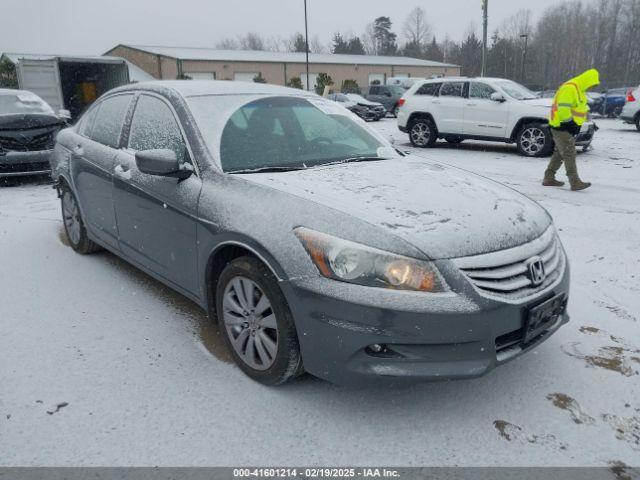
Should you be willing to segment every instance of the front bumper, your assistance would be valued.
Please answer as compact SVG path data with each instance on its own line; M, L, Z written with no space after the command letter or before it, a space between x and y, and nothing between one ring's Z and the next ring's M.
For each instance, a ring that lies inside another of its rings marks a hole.
M402 292L354 286L323 279L288 285L287 298L295 320L305 369L314 375L337 384L355 384L407 380L434 381L477 377L537 346L570 319L565 310L553 324L527 344L523 344L524 323L529 309L547 299L562 293L568 296L569 272L567 266L559 283L536 298L518 305L486 298L469 290L462 294L443 294L432 297L418 292ZM377 344L385 346L385 351L377 354L367 347Z
M51 173L50 159L54 150L43 150L41 151L17 152L16 151L0 152L0 177L20 176L41 175Z

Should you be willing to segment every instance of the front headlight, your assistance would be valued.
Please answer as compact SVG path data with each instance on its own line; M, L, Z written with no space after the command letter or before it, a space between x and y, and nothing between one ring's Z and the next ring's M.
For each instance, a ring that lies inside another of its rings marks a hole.
M303 227L297 227L294 232L303 245L314 264L322 275L335 280L367 286L395 289L431 292L445 292L449 290L446 283L432 262L401 256L311 230Z

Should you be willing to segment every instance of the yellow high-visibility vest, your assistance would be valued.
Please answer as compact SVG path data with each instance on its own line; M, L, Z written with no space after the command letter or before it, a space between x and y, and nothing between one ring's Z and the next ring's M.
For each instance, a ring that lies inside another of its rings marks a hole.
M558 90L555 95L553 102L549 121L549 125L553 127L559 127L562 123L566 123L573 120L577 125L582 125L587 118L589 108L587 103L588 99L586 95L587 90L599 84L599 72L595 69L590 69L578 76L564 83Z

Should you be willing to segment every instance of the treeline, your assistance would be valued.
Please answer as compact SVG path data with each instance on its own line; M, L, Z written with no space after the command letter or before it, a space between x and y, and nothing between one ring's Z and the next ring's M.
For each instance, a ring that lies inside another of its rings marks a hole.
M549 8L534 22L531 10L523 10L502 22L497 28L492 29L488 43L487 75L511 78L536 89L553 89L568 78L588 68L594 67L600 69L603 89L640 84L640 0L568 0ZM462 65L462 75L480 75L482 50L481 34L475 23L470 23L462 41L454 41L447 37L438 40L434 35L425 9L416 6L407 16L396 32L391 17L379 17L369 24L361 35L338 32L334 33L331 43L325 46L316 34L309 41L309 52L326 53L384 55L400 55ZM217 48L305 52L305 38L300 32L288 38L274 37L264 38L254 32L244 36L219 42Z

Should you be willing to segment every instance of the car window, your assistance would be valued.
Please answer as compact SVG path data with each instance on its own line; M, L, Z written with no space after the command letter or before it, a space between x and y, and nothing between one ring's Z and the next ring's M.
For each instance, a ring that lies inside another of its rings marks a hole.
M492 87L484 83L473 82L470 84L469 95L470 98L485 99L490 99L491 95L496 91Z
M91 137L91 133L95 118L100 105L96 105L84 114L80 120L78 124L78 132L82 135L87 137Z
M221 166L225 172L242 171L274 167L285 167L302 168L334 162L356 157L379 157L380 149L387 146L365 127L361 125L340 110L334 109L323 100L309 100L301 98L281 97L269 97L252 101L243 105L232 114L224 127L220 141L220 152Z
M108 98L100 103L91 131L90 138L104 145L114 148L118 148L122 129L130 102L133 95L118 95L113 97Z
M440 96L447 97L445 96L456 97L462 97L464 89L464 82L444 82L440 90Z
M163 101L156 97L148 95L141 95L136 105L129 135L129 148L136 151L155 149L169 149L174 151L180 162L188 161L186 153L186 144L178 123L170 107Z
M416 92L417 95L437 96L442 84L443 83L427 83L418 88Z
M379 95L380 93L380 87L376 86L372 86L371 88L370 86L369 94L372 95Z

